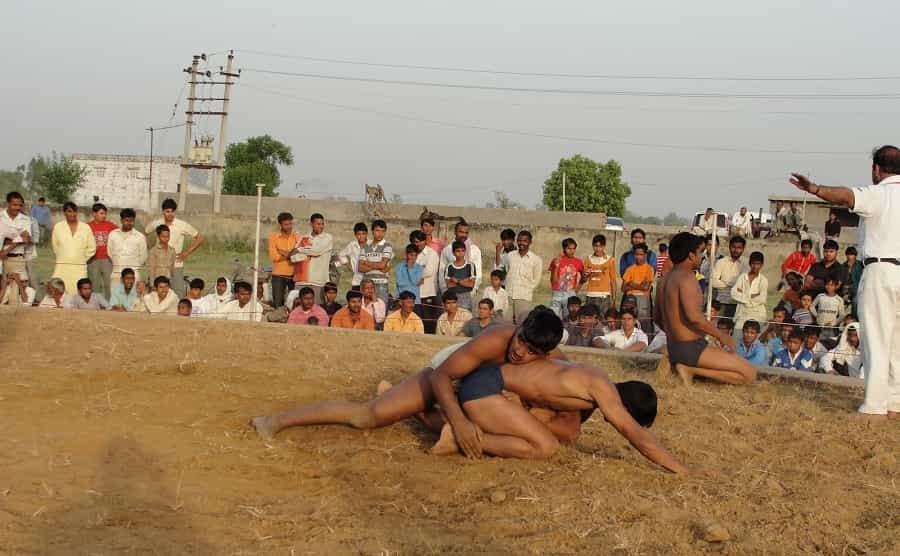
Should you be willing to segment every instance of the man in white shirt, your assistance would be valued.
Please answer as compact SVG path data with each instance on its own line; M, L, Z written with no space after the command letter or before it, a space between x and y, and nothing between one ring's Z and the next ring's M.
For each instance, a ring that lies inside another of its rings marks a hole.
M7 275L13 273L18 274L21 280L30 280L26 267L28 256L33 243L32 232L32 219L23 213L24 199L20 193L14 191L6 194L6 209L0 212L0 222L5 228L5 235L9 236L14 246L7 249L3 262L3 273ZM10 286L9 296L19 297L18 284L14 282Z
M622 328L600 337L601 343L595 339L595 347L608 347L616 350L620 350L630 352L640 352L645 350L648 345L648 337L643 331L636 327L637 317L632 309L624 309L620 315Z
M351 241L340 251L338 256L341 264L348 267L352 271L351 285L351 289L358 289L363 278L363 274L358 271L358 266L360 254L362 249L369 244L368 237L368 226L363 222L359 222L354 225L353 231L355 239Z
M732 233L745 237L752 237L751 215L747 211L747 207L741 207L739 212L734 215L732 219Z
M509 268L506 278L506 289L509 296L510 318L514 324L521 324L533 308L533 295L543 275L543 264L541 258L529 250L533 237L529 231L523 229L517 236L517 250L508 254Z
M112 263L111 290L121 282L121 273L126 267L135 270L135 280L140 282L146 275L145 267L148 255L146 236L134 228L136 213L132 208L125 208L120 211L120 223L121 227L110 232L107 241L107 252Z
M217 314L220 318L227 320L244 321L261 322L263 309L259 303L255 301L251 301L252 293L252 288L250 284L246 282L240 281L235 283L235 299L219 307Z
M470 225L465 221L461 220L455 224L454 230L455 236L454 241L460 241L466 244L466 255L465 262L473 264L476 270L475 281L473 291L479 291L482 280L482 253L479 247L472 242L469 238ZM441 253L439 270L439 286L442 292L447 289L445 277L447 267L455 261L455 256L452 249L453 242L448 242Z
M304 262L308 265L305 278L295 285L295 289L310 287L315 292L315 303L320 304L325 302L323 292L324 285L331 279L329 274L333 239L331 235L325 232L325 220L323 214L315 213L310 216L311 233L300 238L300 243L295 250L295 252L308 258Z
M144 308L151 314L177 314L177 308L179 299L175 292L171 289L171 284L169 278L162 276L158 276L154 281L154 290L146 294L143 299Z
M712 233L713 228L715 225L717 216L712 208L707 208L703 217L700 222L700 228L707 234Z
M826 201L848 207L862 217L859 230L861 258L865 267L859 287L859 318L863 326L861 333L861 349L865 366L865 398L858 412L880 419L900 419L900 239L900 149L893 146L884 146L874 151L871 172L873 185L868 187L825 187L812 182L803 174L793 173L791 181L797 188L814 195Z
M420 299L419 314L423 321L425 332L429 334L435 334L438 319L442 311L440 299L437 294L439 260L440 256L428 243L425 233L421 230L413 230L409 236L410 243L414 245L418 252L416 263L423 267L419 292Z
M714 297L721 303L720 316L729 318L733 318L738 304L731 296L731 290L740 275L748 271L749 267L742 257L747 242L743 237L736 235L729 240L729 257L724 257L715 262L710 278L710 285L714 291Z
M177 204L173 199L169 198L162 202L162 217L154 220L147 225L145 231L148 238L157 237L155 233L157 226L164 224L169 227L170 233L169 245L174 249L176 256L172 277L172 286L178 296L183 296L186 290L184 279L184 261L205 242L203 237L196 228L184 221L176 218ZM184 249L184 238L189 238L191 242L188 248Z

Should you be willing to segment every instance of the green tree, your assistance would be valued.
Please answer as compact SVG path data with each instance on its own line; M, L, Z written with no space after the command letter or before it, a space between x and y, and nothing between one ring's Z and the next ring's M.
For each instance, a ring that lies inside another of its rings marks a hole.
M223 193L234 195L256 195L256 183L264 183L263 196L276 196L281 181L278 165L289 166L293 164L293 157L291 148L268 135L248 138L245 142L230 144L225 151L225 169L223 179Z
M83 185L87 169L73 161L69 158L54 152L49 157L37 156L30 161L26 177L26 181L32 193L45 197L50 201L56 203L63 203L70 200L74 192Z
M566 210L584 212L602 212L611 216L623 216L625 209L625 199L632 194L630 188L621 178L622 169L619 163L611 159L603 165L587 157L577 154L571 158L560 160L557 168L544 183L543 192L543 203L551 210L563 210L563 189L562 184L564 171L566 176Z

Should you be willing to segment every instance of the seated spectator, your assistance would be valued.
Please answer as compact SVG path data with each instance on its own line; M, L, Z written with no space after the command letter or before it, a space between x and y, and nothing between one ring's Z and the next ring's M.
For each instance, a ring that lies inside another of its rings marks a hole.
M815 263L811 266L805 278L804 288L811 291L814 299L820 294L825 292L825 287L828 279L834 279L838 281L838 290L839 292L843 284L849 282L848 270L846 266L837 262L838 244L832 240L828 240L824 242L822 249L823 255L822 260Z
M787 344L787 340L795 328L797 328L792 322L785 322L777 326L777 335L770 340L766 347L770 355L770 362L774 360L776 354L786 348Z
M338 290L337 286L332 282L327 282L324 286L323 291L325 302L322 307L328 315L330 319L336 312L342 308L342 305L336 301Z
M361 290L363 297L362 308L374 318L376 330L381 330L386 316L386 305L384 299L377 296L378 292L374 280L365 277L361 282Z
M88 278L82 278L77 281L78 294L72 300L72 308L80 310L108 310L110 306L106 299L101 295L93 292L93 286L92 281Z
M176 314L179 298L170 287L170 279L165 276L158 276L154 279L153 286L153 290L144 296L143 303L146 311L152 314Z
M597 306L593 304L587 304L577 312L578 322L577 326L570 328L568 340L566 345L585 347L594 347L594 340L603 336L603 331L598 325L597 310Z
M67 309L72 308L72 304L73 300L71 295L65 292L65 282L61 279L53 276L47 283L47 293L39 305L40 308L56 308Z
M28 280L22 278L19 273L8 273L0 286L0 305L19 306L24 306L28 307L33 306L36 294L34 289L28 286Z
M326 327L329 325L330 318L324 308L315 303L315 291L310 287L306 286L299 289L299 304L291 310L287 320L287 324L307 325L310 317L315 317L319 326Z
M472 318L472 313L465 309L459 307L456 293L450 290L443 292L442 298L445 312L440 316L437 322L437 334L445 336L462 336L464 324Z
M199 278L194 278L189 283L188 295L187 298L191 304L191 316L200 317L208 315L216 311L209 306L209 301L208 296L202 295L205 288L205 282Z
M347 305L336 312L331 319L330 327L339 328L363 330L375 330L375 321L371 314L362 309L363 299L363 295L360 291L349 290L346 295Z
M171 279L174 269L177 254L175 248L170 245L170 227L164 224L160 224L156 228L157 242L149 249L147 262L149 280L155 283L156 277L161 276Z
M235 282L235 299L225 304L218 309L216 315L226 320L243 321L261 322L263 317L263 308L257 301L252 300L253 290L251 284L244 281Z
M594 340L594 347L604 347L631 352L642 352L648 345L648 337L644 332L637 327L637 318L633 309L626 309L621 312L621 322L622 328L614 331L609 334L601 336Z
M177 307L177 315L181 317L192 317L193 307L191 300L187 298L182 298L184 299L179 300Z
M307 321L307 325L310 326L319 326L319 320L318 318L314 316L310 316Z
M804 348L812 354L813 358L813 370L818 369L820 360L828 351L820 341L820 332L818 328L814 326L807 326L802 329Z
M810 312L815 318L816 322L822 329L821 334L823 338L831 339L837 335L837 328L846 311L843 299L838 294L838 288L841 286L839 280L833 277L826 278L825 293L819 294L814 300L810 307Z
M862 276L864 265L857 259L858 255L857 249L853 246L848 246L845 251L846 261L844 264L847 281L843 286L841 294L847 302L848 306L852 306L856 304L858 288Z
M801 304L799 308L793 311L791 319L795 324L804 325L812 324L815 322L811 307L813 302L813 296L811 292L807 291L803 291L800 296L800 300Z
M800 244L800 250L794 252L785 259L781 266L782 281L778 285L777 290L782 289L787 273L791 271L795 272L805 277L811 266L816 262L816 258L812 251L812 241L808 239L803 239Z
M563 318L564 328L570 331L570 334L576 328L579 322L578 314L582 307L582 300L577 296L570 296L566 301L566 317Z
M420 292L420 285L422 278L424 266L416 263L419 253L415 245L409 243L405 250L405 260L395 268L395 281L398 298L400 293L407 291L414 294L416 304L421 303Z
M454 241L451 246L454 260L446 265L444 279L448 290L456 293L458 306L470 312L473 308L471 293L477 280L477 268L475 264L467 261L467 245L462 241Z
M256 289L257 301L261 304L268 306L270 310L274 308L272 298L272 294L269 274L266 272L260 272L257 277L257 287Z
M407 291L401 291L399 294L399 309L386 316L383 329L387 332L398 332L407 333L424 334L424 324L421 318L415 312L416 296L413 292Z
M861 378L865 378L864 374L862 353L859 347L860 340L859 335L860 327L859 323L851 323L845 327L835 348L823 356L820 362L820 368L824 373Z
M498 269L491 272L489 285L485 287L482 293L482 298L490 299L493 305L494 316L498 319L505 319L504 315L508 312L509 298L508 294L503 285L505 278L505 271Z
M785 277L788 287L783 295L781 304L787 308L789 313L801 307L801 302L800 298L802 293L803 280L803 276L794 271L788 271Z
M782 323L786 321L788 316L788 311L786 307L782 305L777 305L773 310L771 323L767 325L760 335L759 340L763 345L767 345L771 339L780 337L780 331L781 329L779 323Z
M484 298L478 302L478 314L464 325L463 334L467 337L472 338L476 337L486 330L495 326L501 324L499 320L493 316L494 306L492 301L488 298Z
M232 284L228 278L224 277L219 277L216 282L215 291L206 296L206 303L212 313L216 312L224 305L234 299Z
M601 324L601 328L603 335L607 335L619 329L620 327L620 313L614 308L609 308L603 316L603 323Z
M730 318L721 316L716 320L715 327L729 336L733 336L734 334L735 326L734 321ZM715 338L710 338L710 344L718 348L722 349L726 348Z
M112 293L110 301L111 310L122 312L132 312L138 310L143 310L143 304L138 302L143 293L139 293L136 278L136 274L134 270L130 268L126 268L121 271L120 280L113 280Z
M801 371L813 371L813 355L803 345L803 336L799 330L791 330L786 343L786 348L776 353L773 362L773 366L777 368L800 370Z
M769 362L769 354L767 348L761 344L757 337L760 335L760 326L758 322L754 320L748 320L744 322L742 329L742 341L737 343L737 354L756 366L767 366Z

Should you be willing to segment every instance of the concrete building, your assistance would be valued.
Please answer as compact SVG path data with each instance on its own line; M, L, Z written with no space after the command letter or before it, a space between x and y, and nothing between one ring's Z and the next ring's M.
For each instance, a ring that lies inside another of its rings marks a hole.
M96 202L101 202L110 207L121 208L128 207L147 210L157 208L163 197L176 195L178 191L181 167L181 157L161 156L154 156L152 168L152 185L150 171L150 157L140 155L85 154L72 154L70 158L87 170L83 186L77 190L73 196L73 201L80 206L89 206ZM192 169L189 173L189 194L210 194L212 186L212 171Z
M770 205L769 210L774 217L777 213L777 205L780 200L786 207L791 203L795 203L803 217L803 222L807 225L809 230L824 235L824 227L831 211L836 211L840 222L843 228L857 228L859 224L859 217L847 208L832 204L815 197L809 196L771 195L768 198Z

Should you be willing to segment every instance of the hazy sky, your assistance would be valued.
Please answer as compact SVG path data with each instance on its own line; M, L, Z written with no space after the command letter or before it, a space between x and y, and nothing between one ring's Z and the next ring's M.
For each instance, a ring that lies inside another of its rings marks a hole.
M467 204L488 202L496 188L530 207L540 200L541 184L560 159L578 152L598 160L618 159L633 190L627 207L642 214L690 213L710 205L731 211L741 204L759 208L769 193L790 191L785 179L789 170L809 171L822 182L867 182L870 148L883 143L900 143L900 99L683 98L670 93L722 93L764 95L900 94L896 1L831 2L803 0L746 2L469 2L236 2L196 0L192 2L148 2L136 7L129 2L4 2L0 14L0 46L4 54L0 112L0 167L12 168L36 153L63 152L147 154L147 127L166 125L183 85L192 54L236 50L236 64L245 71L234 91L228 141L268 133L294 147L295 166L284 170L283 194L293 195L297 181L308 195L338 194L361 200L363 183L375 183L413 203ZM737 81L570 78L434 71L324 62L251 54L252 50L299 56L395 64L476 68L529 73L635 76L791 77L899 76L893 80L821 81ZM662 97L491 91L277 76L248 71L252 68L351 77L519 88L669 93ZM180 154L183 129L157 133L158 154ZM201 121L201 130L218 131L218 120ZM850 154L805 154L755 151L796 151ZM215 67L225 62L221 54L211 60ZM174 122L183 121L184 102Z

